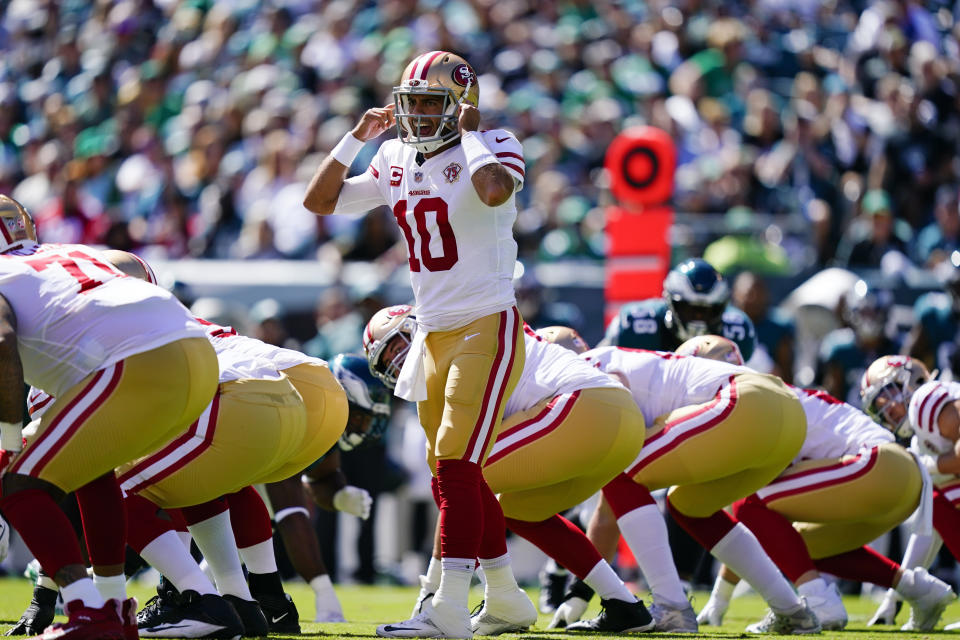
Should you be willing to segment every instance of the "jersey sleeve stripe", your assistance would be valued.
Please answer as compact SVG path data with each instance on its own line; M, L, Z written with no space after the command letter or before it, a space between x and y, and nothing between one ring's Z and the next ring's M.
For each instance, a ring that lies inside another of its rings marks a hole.
M517 165L510 163L503 162L502 165L507 168L512 170L516 173L522 178L523 178L525 174L523 168Z
M379 179L379 172L373 165L369 165L369 170L376 179Z
M498 152L494 155L499 158L503 158L507 157L510 158L514 158L518 160L523 161L523 156L520 154L512 152Z
M944 392L934 403L932 406L926 421L924 428L935 434L939 433L937 422L938 415L950 398L948 394Z
M927 390L925 395L920 403L917 413L917 426L924 430L934 432L929 428L926 410L931 399L942 394L942 387L938 384ZM935 400L933 404L937 404Z

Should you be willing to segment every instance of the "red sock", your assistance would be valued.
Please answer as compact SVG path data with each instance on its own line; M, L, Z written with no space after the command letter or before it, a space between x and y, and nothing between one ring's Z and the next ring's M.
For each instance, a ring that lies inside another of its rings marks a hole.
M269 512L258 492L253 487L249 486L240 491L226 496L226 500L231 512L231 523L238 548L243 549L271 539L273 532Z
M128 516L128 544L139 554L151 542L164 533L173 529L172 523L158 515L159 507L151 501L139 495L130 494L125 499Z
M126 516L123 504L123 496L112 470L75 491L78 503L89 557L93 566L123 565L125 561L126 545Z
M734 517L748 527L755 535L769 556L790 581L794 582L805 573L815 570L814 562L810 557L802 537L784 516L769 508L754 494L734 503L733 510Z
M202 504L181 508L180 511L186 523L190 525L206 520L226 511L228 507L226 500L221 497Z
M480 489L483 481L480 465L464 460L439 460L437 464L438 491L440 495L441 545L441 556L452 558L477 558L483 531L483 506Z
M507 548L505 535L506 531L505 518L501 506L485 481L482 481L480 490L483 507L483 531L478 552L478 558L487 559L499 558L507 553Z
M942 539L945 545L955 558L960 558L960 512L938 489L934 489L933 508L933 526Z
M684 515L673 506L668 497L667 502L667 509L676 522L706 549L710 550L728 533L733 529L737 521L722 509L707 517L696 517Z
M638 508L651 504L656 504L648 489L642 485L635 482L628 476L621 473L607 484L602 490L604 496L610 505L615 517L618 518Z
M872 583L881 587L889 588L893 586L893 581L899 564L880 554L869 547L865 546L855 550L814 561L817 570L835 575L840 578Z
M567 519L557 515L540 522L526 522L508 518L506 522L510 530L532 543L579 578L583 580L602 558L594 546L582 531Z
M76 564L83 565L84 561L76 535L69 520L50 495L41 489L28 489L0 498L0 510L13 528L18 532L33 555L38 559L45 574L54 578L63 567Z

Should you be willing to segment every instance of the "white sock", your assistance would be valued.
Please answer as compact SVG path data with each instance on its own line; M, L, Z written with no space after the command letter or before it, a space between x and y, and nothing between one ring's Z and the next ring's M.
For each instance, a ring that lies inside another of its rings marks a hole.
M239 549L240 556L249 573L263 574L274 573L278 571L276 561L272 537L267 540L244 548Z
M797 590L800 595L806 597L813 595L818 595L826 591L827 585L826 581L819 577L815 579L804 583L798 586Z
M181 542L179 536L174 531L167 531L156 538L144 547L140 554L142 558L167 578L181 593L188 590L196 591L200 595L216 593L216 589Z
M211 569L214 575L217 588L221 595L233 595L245 600L252 601L253 599L244 576L233 532L231 528L229 510L188 527Z
M894 590L906 600L911 600L918 596L916 582L915 569L903 569L901 578Z
M663 517L656 505L648 504L633 510L617 519L622 534L633 553L655 599L677 604L688 602L672 558L666 525Z
M583 581L590 587L603 599L616 599L628 602L637 602L636 598L626 587L606 561L602 559L593 567Z
M439 587L442 571L442 565L440 559L431 556L429 564L426 573L427 582L432 587L434 592Z
M710 599L724 603L728 603L732 599L733 593L737 585L728 581L721 576L718 575L710 595Z
M509 553L496 558L490 559L480 559L480 565L486 577L485 598L495 598L499 595L510 595L515 593L519 588L512 570Z
M174 531L182 543L188 550L191 548L192 536L189 531Z
M94 573L93 580L95 586L105 600L114 599L120 602L126 601L126 579L124 574L113 576L101 576Z
M92 578L82 578L66 586L60 588L62 597L65 604L78 600L82 601L85 606L91 608L101 608L105 605L105 601L94 584Z
M308 583L314 592L317 611L336 612L342 614L342 609L331 582L329 575L325 574L314 578Z
M434 606L439 602L446 602L453 606L467 609L469 589L474 570L475 562L474 558L441 558L442 571L440 583L434 598Z
M766 553L752 532L741 523L737 523L710 551L713 556L728 566L731 570L749 583L766 601L775 612L786 612L795 610L802 603L793 588Z

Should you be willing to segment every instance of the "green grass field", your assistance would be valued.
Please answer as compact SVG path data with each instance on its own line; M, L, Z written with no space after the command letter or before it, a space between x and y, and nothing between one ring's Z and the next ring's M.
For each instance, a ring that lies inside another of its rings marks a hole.
M414 587L362 586L346 586L337 588L346 616L352 622L343 624L322 624L307 622L313 615L312 593L305 584L288 584L287 588L294 598L301 612L301 625L305 636L322 636L331 640L343 638L375 637L375 626L380 623L400 621L408 617L417 592ZM952 632L917 633L900 632L897 627L865 627L877 604L865 598L844 597L851 621L846 631L825 633L820 637L853 640L882 637L886 640L905 638L957 637ZM753 594L735 598L722 628L707 628L700 636L719 638L745 638L744 626L762 618L765 608L761 600ZM31 585L26 579L0 579L0 632L4 632L17 620L30 599ZM504 637L510 640L516 638L558 638L568 635L560 631L545 631L549 617L542 614L537 626L528 633ZM960 604L954 603L945 613L941 624L960 620ZM152 590L133 585L130 593L143 602L153 595ZM707 601L708 593L696 593L693 607L698 609ZM474 587L471 602L479 601L482 592ZM898 617L899 624L905 622L909 612L904 608ZM599 607L593 607L587 614L592 616ZM595 637L576 634L581 638ZM535 598L537 594L531 590L531 596ZM661 638L669 634L655 634ZM296 636L270 636L292 638Z

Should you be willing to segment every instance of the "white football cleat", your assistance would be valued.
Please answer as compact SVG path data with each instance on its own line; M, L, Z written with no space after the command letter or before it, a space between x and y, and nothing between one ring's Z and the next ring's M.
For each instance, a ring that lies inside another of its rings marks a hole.
M498 635L504 633L519 633L528 630L530 626L536 622L538 615L537 609L523 591L518 589L511 597L490 598L482 603L479 611L471 617L471 628L474 634L486 636Z
M378 636L392 638L472 638L473 634L470 623L469 612L466 607L459 607L443 602L436 602L431 598L423 603L421 613L403 622L377 626L376 632Z
M425 602L432 599L437 590L438 586L431 584L426 575L420 575L419 580L421 588L418 594L417 599L411 614L411 618L415 617L423 611L423 606Z
M911 606L911 617L901 630L926 632L934 629L947 606L957 597L948 584L932 575L925 569L917 567L911 570L912 576L912 584L906 589L899 591L904 598ZM901 579L901 583L909 579L905 570L904 575Z
M805 593L804 595L808 606L815 614L820 623L823 630L842 630L848 622L848 616L840 595L835 584L831 584L815 593Z
M714 597L712 594L708 601L696 618L697 621L700 626L721 626L725 615L729 607L730 602Z
M699 629L697 616L689 602L678 604L655 600L648 609L656 624L655 631L659 632L682 633L698 633Z
M746 627L747 633L791 635L820 633L822 628L816 616L802 597L801 600L802 604L793 610L779 613L769 609L762 620Z

